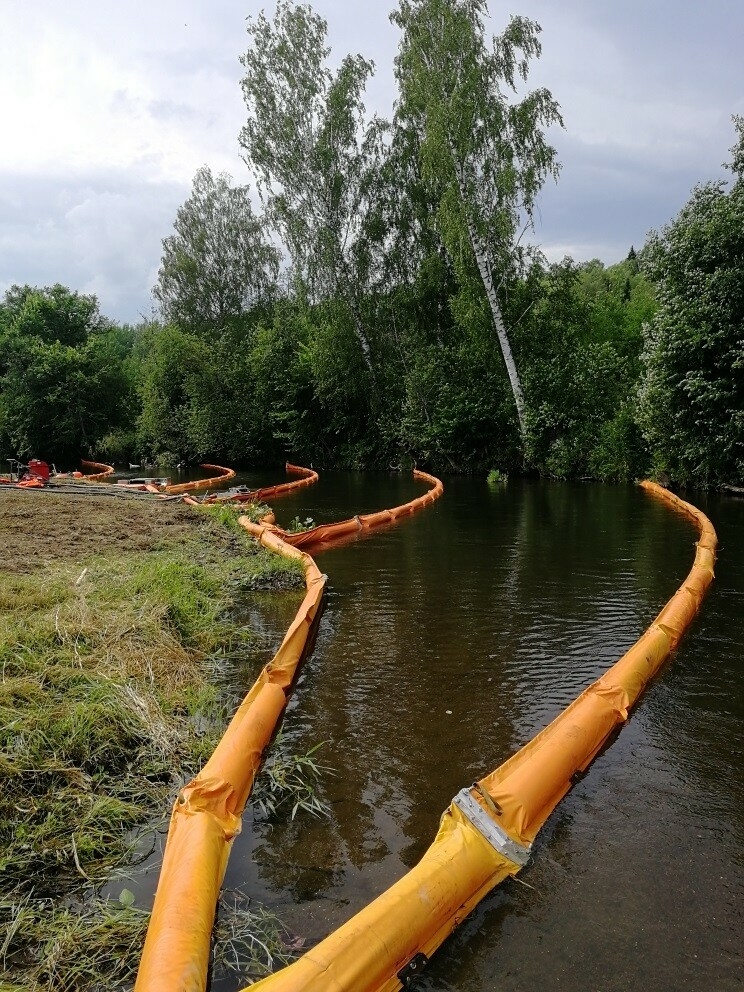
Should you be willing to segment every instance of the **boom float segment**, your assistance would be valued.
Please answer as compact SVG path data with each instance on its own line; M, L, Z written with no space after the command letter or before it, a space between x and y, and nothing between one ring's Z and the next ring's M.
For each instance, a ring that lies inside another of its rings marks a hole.
M266 748L283 713L292 683L310 642L323 597L326 580L310 556L284 544L276 536L257 533L262 542L279 553L302 560L305 573L306 595L272 662L265 667L236 712L218 746L199 774L181 790L174 804L159 881L135 987L138 992L202 992L206 988L211 936L216 905L232 841L240 830L242 813Z
M277 725L318 616L326 580L309 554L288 544L270 524L257 525L241 515L238 522L268 549L303 562L307 593L274 659L264 668L234 716L218 746L200 773L179 794L173 807L162 867L134 992L202 992L206 988L211 934L219 891L233 839L240 830L241 818L265 749ZM423 472L415 475L433 483L433 489L407 504L366 517L368 527L391 522L432 502L443 491L441 482ZM307 486L318 480L317 472L286 466L307 475L285 486ZM346 523L328 526L333 533L345 532Z
M103 463L98 463L82 459L80 463L84 466L99 469L98 473L90 474L86 474L83 478L88 481L99 481L114 473L114 467Z
M673 505L695 521L700 531L695 560L686 580L635 645L543 731L492 773L459 794L442 817L438 834L419 864L386 892L289 967L251 986L251 992L390 992L407 986L432 954L484 896L508 876L515 875L528 860L533 839L554 808L571 787L573 776L587 767L617 726L623 723L649 680L655 675L695 615L712 580L717 540L713 526L701 511L651 482L642 482L643 489Z
M205 497L201 502L210 503L226 501L237 502L261 502L267 499L274 499L286 495L299 489L316 483L319 477L317 472L312 469L294 465L287 462L284 469L289 473L298 474L301 478L292 481L254 490L245 490L228 492Z
M166 494L175 495L190 492L200 489L210 488L211 486L225 482L235 478L236 473L233 469L206 463L200 465L200 468L208 469L212 469L218 472L219 474L206 479L198 480L190 482L165 486L163 490Z
M336 544L363 531L367 531L382 525L393 523L402 517L409 515L430 504L443 494L443 485L439 479L424 472L414 469L413 474L415 479L430 483L431 487L427 492L406 503L393 508L367 514L357 515L344 521L323 525L298 533L289 533L277 527L273 528L274 533L280 536L286 543L296 547L308 548Z

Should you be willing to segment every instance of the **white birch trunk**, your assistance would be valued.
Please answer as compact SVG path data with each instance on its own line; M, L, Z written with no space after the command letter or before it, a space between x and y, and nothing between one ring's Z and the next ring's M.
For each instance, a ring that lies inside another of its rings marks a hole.
M525 405L524 394L499 303L487 254L481 239L472 222L467 216L467 210L464 186L460 169L453 153L453 159L460 197L467 220L468 235L482 282L485 290L491 311L493 324L497 335L513 393L521 435L524 437L526 429L525 420Z
M358 309L355 301L349 300L356 335L359 342L366 365L374 381L376 381L374 370L371 359L370 348Z
M515 402L521 435L525 435L525 400L518 372L511 348L488 261L480 239L472 224L468 221L468 230L479 273L484 286L491 311L493 324L496 331L509 378Z
M373 381L376 385L377 380L371 358L371 351L359 308L354 292L351 288L351 278L349 274L347 265L340 247L336 246L335 252L337 269L342 273L343 281L336 279L337 289L346 300L350 309L355 333L361 348L364 360Z

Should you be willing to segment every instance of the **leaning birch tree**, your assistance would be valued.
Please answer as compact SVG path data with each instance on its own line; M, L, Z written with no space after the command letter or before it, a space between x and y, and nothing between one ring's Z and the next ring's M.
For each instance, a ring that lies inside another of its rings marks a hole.
M557 178L559 168L555 149L548 143L545 132L551 125L562 123L558 105L546 88L535 89L518 99L518 88L527 81L529 61L540 56L539 25L525 18L513 16L502 34L487 41L484 22L489 13L485 0L401 0L391 19L403 32L395 65L399 94L394 126L416 131L421 175L436 205L434 223L457 272L465 280L474 263L486 297L512 389L521 433L525 434L525 399L499 297L508 273L514 269L521 232L531 227L537 195L548 177Z
M332 296L345 303L365 363L374 380L370 335L363 318L361 301L372 277L375 261L365 227L377 182L385 125L375 117L367 121L362 96L374 65L359 55L347 55L333 72L328 64L327 23L306 5L278 0L274 18L270 22L263 12L248 21L249 48L240 60L246 72L241 84L249 117L239 137L245 160L254 173L268 218L274 223L286 247L295 272L315 299Z

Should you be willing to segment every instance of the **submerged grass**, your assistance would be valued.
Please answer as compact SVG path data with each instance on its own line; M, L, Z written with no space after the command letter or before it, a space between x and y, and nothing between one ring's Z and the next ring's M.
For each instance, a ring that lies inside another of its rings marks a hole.
M130 907L98 901L94 895L114 871L130 863L137 844L137 829L164 815L178 787L199 768L220 737L232 702L219 687L218 668L227 656L251 652L252 634L231 620L235 594L246 576L279 568L284 581L302 587L302 571L256 547L223 513L166 504L136 508L112 498L37 496L38 503L3 492L0 519L0 545L11 551L0 566L0 989L91 989L126 983L138 961L147 915ZM27 546L18 539L21 518ZM65 513L73 536L66 542Z
M76 992L106 987L112 989L124 987L132 980L149 919L149 913L115 902L91 899L83 905L67 907L52 901L45 902L27 898L6 906L7 900L2 901L3 909L7 910L8 924L5 940L0 947L0 962L8 978L0 984L1 992L52 992ZM13 967L13 949L21 940L28 946L24 968Z
M322 775L335 773L330 767L318 764L316 756L323 743L317 744L304 754L294 753L279 733L275 740L271 753L267 758L256 781L251 800L255 808L267 819L273 819L281 815L288 815L289 819L294 819L298 812L302 810L315 816L327 815L330 809L318 792Z
M120 900L93 898L72 907L28 897L14 903L0 896L0 902L7 922L0 950L0 992L99 992L104 986L108 989L131 989L151 914L132 905L129 890L123 890ZM232 973L245 982L252 983L294 960L303 949L303 940L291 934L279 918L266 908L256 905L240 891L228 891L221 894L213 936L212 965L215 978ZM22 939L27 948L24 968L13 967L13 948Z
M231 973L239 976L241 981L251 984L293 961L303 949L303 939L292 936L280 919L264 907L253 905L250 899L239 891L223 892L220 900L214 934L213 956L213 968L215 976L220 977Z

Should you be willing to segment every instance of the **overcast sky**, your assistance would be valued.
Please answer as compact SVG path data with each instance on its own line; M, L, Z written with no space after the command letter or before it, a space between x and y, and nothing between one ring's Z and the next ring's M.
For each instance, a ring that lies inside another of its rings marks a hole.
M2 0L0 23L0 293L15 283L45 286L56 282L98 297L103 313L116 321L135 322L150 315L163 238L171 233L176 211L189 195L193 175L201 165L229 173L241 184L252 181L239 154L238 135L244 121L239 58L247 46L246 17L269 5L255 0ZM728 0L521 0L516 4L490 3L492 32L500 31L512 12L530 17L542 24L543 57L533 68L532 84L548 86L562 107L566 130L553 135L564 168L558 185L547 188L541 199L536 238L550 259L599 257L608 265L625 257L631 244L640 247L649 231L674 218L696 182L720 178L734 138L731 114L744 114L744 1ZM378 70L367 94L367 109L390 117L394 95L392 64L399 36L387 18L394 1L317 0L312 6L327 19L334 57L357 51L374 60Z

